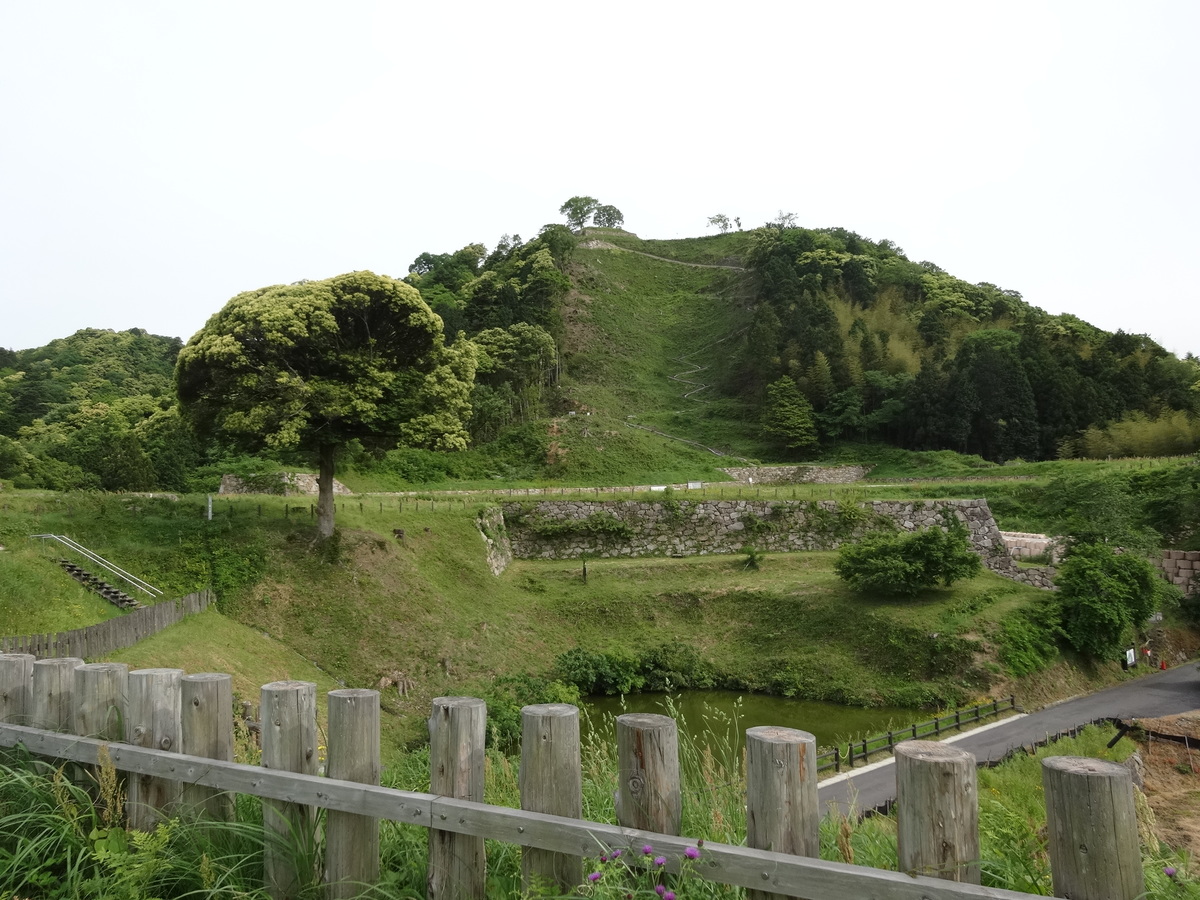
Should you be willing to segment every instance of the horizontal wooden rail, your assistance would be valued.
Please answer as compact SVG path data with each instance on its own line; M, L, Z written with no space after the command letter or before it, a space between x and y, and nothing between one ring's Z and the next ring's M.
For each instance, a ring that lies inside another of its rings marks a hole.
M557 852L593 857L612 849L626 849L648 843L670 859L680 859L695 842L687 838L420 793L287 772L44 731L17 725L0 724L0 747L24 746L32 754L96 765L101 764L104 750L118 770L287 802L300 803ZM848 896L874 897L878 900L961 900L968 897L995 900L1030 900L1034 895L724 844L706 842L695 874L707 880L811 900L840 900Z

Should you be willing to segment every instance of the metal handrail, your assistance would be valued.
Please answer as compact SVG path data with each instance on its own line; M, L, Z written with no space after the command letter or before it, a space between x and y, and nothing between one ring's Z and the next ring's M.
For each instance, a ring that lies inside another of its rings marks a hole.
M31 535L32 538L56 540L93 563L97 565L151 597L161 597L164 592L156 587L124 570L68 537L64 535L46 534Z

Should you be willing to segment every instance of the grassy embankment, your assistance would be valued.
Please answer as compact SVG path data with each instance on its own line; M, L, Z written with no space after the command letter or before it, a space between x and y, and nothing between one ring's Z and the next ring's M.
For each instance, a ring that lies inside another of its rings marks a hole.
M193 671L231 671L252 701L258 684L289 677L372 687L381 675L401 671L412 683L407 698L392 690L384 696L392 741L419 740L432 696L487 693L502 676L551 673L556 656L572 648L636 655L675 641L698 651L716 685L855 704L930 705L951 703L1010 686L993 654L998 622L1006 613L1045 595L987 573L949 590L932 590L912 601L878 600L850 593L832 571L833 553L768 555L761 570L747 569L741 556L591 561L585 584L579 562L517 561L499 579L487 571L473 501L371 499L340 502L341 548L335 560L315 547L306 506L276 498L241 498L217 503L215 521L204 522L202 497L173 501L89 496L37 497L8 496L9 537L25 570L54 581L66 590L71 580L22 544L19 533L65 532L176 596L212 584L222 599L212 620L174 628L120 656L135 665L175 665ZM22 608L8 604L0 613L15 622ZM396 526L406 529L402 543L389 534ZM1109 677L1109 666L1085 677Z

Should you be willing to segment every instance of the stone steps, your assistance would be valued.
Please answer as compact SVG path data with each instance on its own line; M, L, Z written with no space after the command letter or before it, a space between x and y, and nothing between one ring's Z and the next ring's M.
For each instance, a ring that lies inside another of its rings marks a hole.
M87 588L97 593L109 602L122 609L139 609L143 606L138 600L113 586L68 560L61 558L57 561L64 570Z

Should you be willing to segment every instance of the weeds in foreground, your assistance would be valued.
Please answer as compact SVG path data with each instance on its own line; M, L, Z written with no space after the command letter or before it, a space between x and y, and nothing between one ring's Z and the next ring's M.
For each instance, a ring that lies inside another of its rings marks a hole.
M91 781L79 785L64 770L21 754L9 753L0 760L0 896L121 900L140 898L263 898L263 859L268 840L280 840L276 854L301 853L302 842L264 836L262 804L253 797L237 796L235 821L219 822L170 818L148 833L125 829L120 779L110 761L101 763ZM585 879L575 894L606 900L618 897L741 898L741 889L704 881L705 841L738 844L745 836L744 779L734 738L740 726L735 715L707 715L698 738L680 737L680 756L684 795L684 833L697 839L679 860L657 852L652 845L604 853L585 863ZM979 773L983 885L1045 895L1051 890L1039 761L1046 755L1100 756L1119 761L1133 749L1127 740L1106 751L1112 728L1089 728L1080 737ZM821 858L889 870L897 869L895 818L829 816L821 824ZM428 832L415 826L385 822L381 823L382 879L360 895L379 899L424 897ZM612 823L612 794L617 784L612 722L585 730L583 746L584 817ZM1143 855L1148 898L1200 898L1200 888L1187 857L1150 839ZM488 896L521 897L520 850L516 846L487 840ZM518 767L514 759L489 754L487 800L492 803L518 806ZM388 774L393 785L418 790L428 789L428 754L417 753ZM322 892L310 857L311 879L296 896L315 900Z

